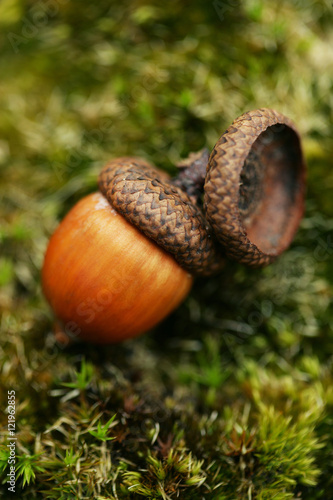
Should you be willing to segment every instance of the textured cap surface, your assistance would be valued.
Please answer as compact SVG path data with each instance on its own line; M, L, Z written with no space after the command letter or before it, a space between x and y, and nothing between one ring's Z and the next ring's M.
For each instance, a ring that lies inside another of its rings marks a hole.
M204 190L204 207L206 215L227 256L245 264L256 267L267 265L289 246L303 214L305 187L305 165L300 145L300 139L294 124L283 115L273 110L264 108L246 113L236 119L219 140L212 151L208 164Z

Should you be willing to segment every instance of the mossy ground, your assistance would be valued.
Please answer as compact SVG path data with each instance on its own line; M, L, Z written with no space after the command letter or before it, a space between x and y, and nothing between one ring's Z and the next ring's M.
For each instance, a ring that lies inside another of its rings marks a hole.
M156 1L2 0L0 7L0 186L1 208L0 306L1 310L0 379L2 496L11 498L7 488L7 391L16 390L17 497L24 499L143 499L333 499L333 321L332 298L333 276L333 49L333 5L326 0L282 0L170 1L163 4ZM80 197L96 189L97 173L108 159L125 154L140 155L173 173L177 160L205 146L212 147L225 128L245 110L271 106L293 118L302 133L309 170L306 214L293 246L273 265L257 272L231 263L216 279L198 280L186 302L160 326L141 338L108 348L78 344L62 349L52 334L52 314L41 293L40 271L47 240L62 216Z

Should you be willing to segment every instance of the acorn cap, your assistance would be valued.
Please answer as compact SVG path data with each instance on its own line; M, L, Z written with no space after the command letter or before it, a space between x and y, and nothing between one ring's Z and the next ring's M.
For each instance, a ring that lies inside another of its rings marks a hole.
M209 158L205 183L204 207L207 219L213 228L215 235L223 246L225 253L228 257L253 267L263 266L272 262L290 245L304 212L305 180L306 167L301 148L300 136L293 122L281 114L273 110L264 108L246 113L237 118L217 142Z

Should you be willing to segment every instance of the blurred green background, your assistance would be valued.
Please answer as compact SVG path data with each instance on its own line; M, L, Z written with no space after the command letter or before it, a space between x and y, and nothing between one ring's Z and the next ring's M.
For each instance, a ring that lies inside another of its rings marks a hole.
M17 490L21 498L181 499L332 499L333 475L333 322L332 299L333 271L333 28L333 5L324 0L228 0L156 1L2 0L0 4L0 247L0 308L1 312L0 379L2 495L7 498L7 390L16 390ZM244 111L261 107L272 107L292 118L301 132L308 169L308 191L305 217L292 247L275 264L258 272L231 263L218 278L197 281L187 301L155 330L138 339L106 348L78 344L62 349L52 335L53 316L41 293L40 272L47 241L61 218L78 199L96 189L98 171L111 158L126 154L141 156L174 174L178 160L205 146L211 148L228 125Z

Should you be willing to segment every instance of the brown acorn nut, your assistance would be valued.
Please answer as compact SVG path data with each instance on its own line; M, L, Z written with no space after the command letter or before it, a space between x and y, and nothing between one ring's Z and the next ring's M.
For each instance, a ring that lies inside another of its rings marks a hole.
M70 336L98 343L116 342L139 334L149 329L178 306L190 290L193 279L190 274L179 266L173 257L145 236L113 209L101 193L93 193L80 201L74 206L61 223L51 238L45 257L42 273L43 290L57 317L62 321L64 332Z
M115 342L136 336L151 328L177 307L189 292L195 275L209 276L218 272L224 265L224 255L253 266L261 266L270 263L290 244L303 212L305 167L298 134L292 122L274 110L262 109L247 113L238 118L219 140L209 159L206 151L191 155L181 166L176 180L139 158L121 158L111 161L102 171L99 178L100 193L89 195L72 208L51 238L46 254L42 274L43 290L55 313L62 322L65 332L85 340L102 343ZM204 186L205 195L204 202L205 217L199 203Z

